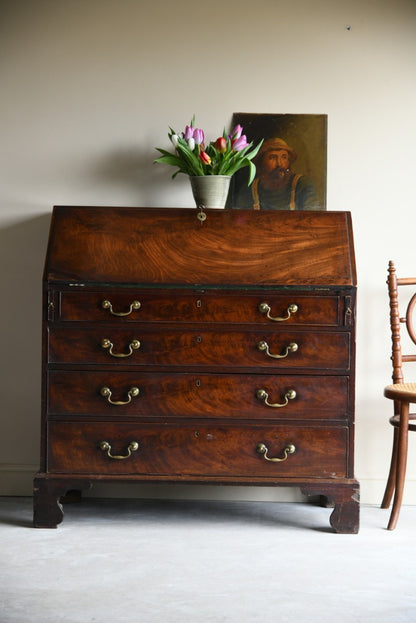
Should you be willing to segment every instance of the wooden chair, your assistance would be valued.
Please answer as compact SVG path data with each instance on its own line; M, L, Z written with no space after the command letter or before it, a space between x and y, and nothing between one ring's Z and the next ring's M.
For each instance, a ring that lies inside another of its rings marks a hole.
M416 286L416 278L397 278L394 262L390 260L387 279L390 308L390 321L392 345L393 384L384 388L384 396L394 401L394 415L389 419L394 428L393 447L389 474L381 508L389 508L394 491L394 501L387 529L392 530L396 527L402 502L407 460L408 438L409 430L416 431L416 414L409 414L409 405L416 403L416 383L406 383L404 378L403 363L410 362L416 362L416 354L406 354L402 353L401 325L405 325L410 340L416 345L416 332L413 322L413 314L416 304L416 292L407 296L407 304L405 317L400 315L399 306L399 287L404 286Z

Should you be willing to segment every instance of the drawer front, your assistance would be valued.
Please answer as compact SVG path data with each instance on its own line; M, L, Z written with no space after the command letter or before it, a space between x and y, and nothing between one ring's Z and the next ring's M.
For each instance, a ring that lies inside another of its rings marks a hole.
M274 480L285 477L341 478L347 475L347 446L348 432L347 428L325 427L283 427L276 426L222 427L199 425L182 427L165 425L141 426L126 423L110 424L101 423L57 422L48 423L48 471L56 473L86 473L108 475L134 474L145 479L160 476L185 478L200 477L254 477ZM266 461L266 456L272 458L287 459L279 462ZM138 449L128 449L131 443L138 443ZM257 448L263 443L262 452ZM126 458L111 458L108 453L113 456Z
M100 371L49 371L48 413L54 416L95 416L113 419L126 417L143 418L227 418L256 420L267 419L320 419L345 420L349 411L349 379L345 376L318 376L286 375L279 376L226 374L222 375L204 374L144 373ZM128 395L132 388L138 388L138 395ZM102 388L108 388L112 394L103 395ZM109 401L122 402L128 404L113 404Z
M205 366L260 367L278 370L284 368L304 368L320 370L330 369L334 371L348 370L350 366L350 334L346 332L291 331L286 329L281 331L237 331L229 330L219 331L202 329L182 330L166 326L162 329L149 328L144 325L135 325L125 329L113 329L109 327L89 327L73 329L60 325L49 329L48 350L49 363L58 364L64 363L125 365L133 366L163 365L174 366Z
M121 322L168 322L251 323L336 326L340 323L340 308L342 299L338 296L318 295L262 293L258 294L244 294L237 292L233 294L177 292L173 289L163 292L147 292L132 288L127 290L88 292L60 292L60 319L66 321L110 321L114 323ZM292 305L296 305L296 312L290 311ZM272 321L268 316L281 319Z

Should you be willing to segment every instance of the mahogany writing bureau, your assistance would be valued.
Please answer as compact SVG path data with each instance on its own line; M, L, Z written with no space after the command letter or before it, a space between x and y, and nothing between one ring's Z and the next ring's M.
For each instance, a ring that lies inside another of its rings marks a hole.
M34 481L34 526L55 527L64 518L60 498L69 490L83 490L96 481L209 483L300 487L306 495L323 495L334 507L329 521L336 532L357 533L359 519L358 484L354 477L354 382L356 275L350 214L345 212L285 212L238 210L206 210L162 208L54 207L44 277L42 435L41 468Z

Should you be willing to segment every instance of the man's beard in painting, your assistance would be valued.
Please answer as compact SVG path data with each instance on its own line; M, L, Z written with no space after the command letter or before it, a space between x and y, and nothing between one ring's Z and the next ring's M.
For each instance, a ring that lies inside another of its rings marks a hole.
M269 172L263 172L259 173L259 177L260 181L262 187L268 190L281 190L285 188L289 183L292 176L292 172L290 168L286 169L281 167L277 167Z

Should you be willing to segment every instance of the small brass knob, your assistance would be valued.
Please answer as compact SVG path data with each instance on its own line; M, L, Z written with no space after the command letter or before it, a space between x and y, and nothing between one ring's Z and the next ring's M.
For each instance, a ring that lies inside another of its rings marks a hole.
M268 450L266 445L263 443L259 443L256 447L256 451L260 454L265 454L267 451Z
M264 302L259 305L259 311L262 313L267 314L269 311L270 313L270 306L266 303Z
M268 398L268 393L263 389L259 389L258 391L257 389L256 395L259 400L264 400ZM103 388L103 390L108 388Z

